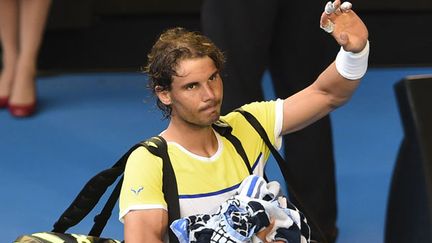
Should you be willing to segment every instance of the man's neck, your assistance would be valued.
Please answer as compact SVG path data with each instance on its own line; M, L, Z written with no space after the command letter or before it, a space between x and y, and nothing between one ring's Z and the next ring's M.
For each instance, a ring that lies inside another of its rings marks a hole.
M190 124L178 123L171 121L166 129L162 135L168 142L175 142L179 144L185 148L189 151L195 154L206 157L211 157L217 151L218 147L218 142L211 125L207 126L194 126Z

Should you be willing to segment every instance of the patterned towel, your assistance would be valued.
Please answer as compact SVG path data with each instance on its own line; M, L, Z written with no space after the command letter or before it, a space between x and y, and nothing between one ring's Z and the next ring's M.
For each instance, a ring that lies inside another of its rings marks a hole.
M283 196L282 197L279 183L275 182L267 183L262 177L251 175L245 179L237 190L237 194L223 203L215 214L199 214L186 217L174 221L170 226L178 238L181 243L204 243L223 242L238 243L248 242L257 243L262 242L255 234L270 224L270 220L274 220L274 226L271 231L267 236L267 241L281 241L291 243L310 243L310 229L305 218L302 213Z

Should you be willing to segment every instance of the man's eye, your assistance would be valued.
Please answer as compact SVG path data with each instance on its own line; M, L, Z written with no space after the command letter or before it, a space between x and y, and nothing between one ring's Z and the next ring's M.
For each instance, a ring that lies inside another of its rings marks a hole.
M186 86L186 89L189 90L193 89L198 85L194 84L190 84Z
M209 80L213 81L216 80L218 74L216 73L214 74L211 76L210 76Z

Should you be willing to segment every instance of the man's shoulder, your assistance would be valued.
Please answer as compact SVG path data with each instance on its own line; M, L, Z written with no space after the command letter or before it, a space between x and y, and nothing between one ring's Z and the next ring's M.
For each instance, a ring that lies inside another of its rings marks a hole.
M243 106L239 108L248 112L254 116L259 120L262 120L261 117L266 116L268 116L268 114L273 114L274 112L277 101L271 100L273 101L266 101L254 102L244 105ZM221 115L221 120L229 124L236 123L234 122L238 119L244 119L244 118L240 113L235 110L222 117Z
M147 141L139 143L143 146L138 146L133 150L129 156L128 161L129 164L132 161L140 161L141 164L143 162L141 161L158 160L162 159L158 156L157 156L150 152L146 146L143 145L146 143L148 143L148 141Z
M254 116L255 118L264 129L272 142L276 141L278 136L275 134L280 134L280 131L282 122L283 104L283 100L277 99L278 100L255 102L245 105L240 108ZM232 128L232 133L242 141L253 141L259 137L259 134L255 132L253 127L243 115L239 112L234 111L224 116L222 116L221 119L229 124Z

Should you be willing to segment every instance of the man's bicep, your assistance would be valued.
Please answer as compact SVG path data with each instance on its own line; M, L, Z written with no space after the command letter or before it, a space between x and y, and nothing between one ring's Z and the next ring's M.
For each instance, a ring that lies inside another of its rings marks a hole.
M152 242L163 242L165 233L167 229L168 225L168 214L166 210L162 209L146 209L144 210L134 210L127 213L124 217L124 226L125 242L131 243L140 242L138 243Z
M289 97L284 100L283 109L283 121L281 134L283 135L289 133L299 130L309 125L318 120L330 112L333 108L331 105L331 97L325 93L311 86Z

